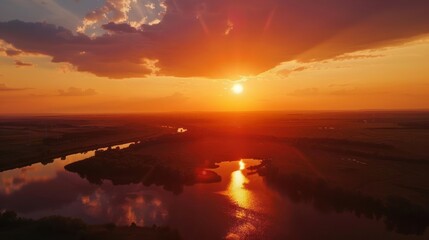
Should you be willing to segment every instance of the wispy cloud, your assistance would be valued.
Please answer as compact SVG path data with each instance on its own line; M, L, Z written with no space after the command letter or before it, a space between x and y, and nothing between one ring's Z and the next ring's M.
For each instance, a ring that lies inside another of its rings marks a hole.
M310 66L308 65L301 65L303 66L295 67L290 69L290 68L283 69L276 72L276 74L282 76L282 77L286 77L292 74L297 72L301 72L306 70L310 68Z
M14 88L8 87L4 84L0 83L0 92L6 92L19 91L28 90L32 88Z
M339 61L344 60L349 60L364 59L373 58L382 57L385 55L377 54L343 54L345 55L338 56L332 59L335 60Z
M19 60L15 60L15 65L18 67L26 67L33 66L33 64L31 63L27 63Z
M88 88L89 89L84 89L73 87L71 87L65 90L58 90L59 94L59 96L74 97L88 96L92 96L97 95L97 93L94 89Z

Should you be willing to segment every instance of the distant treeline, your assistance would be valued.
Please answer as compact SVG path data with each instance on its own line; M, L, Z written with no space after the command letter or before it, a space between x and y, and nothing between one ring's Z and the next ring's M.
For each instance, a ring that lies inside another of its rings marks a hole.
M251 168L255 172L264 177L264 179L269 186L282 193L295 202L302 202L309 203L313 205L322 212L351 212L359 217L364 216L370 219L383 219L388 230L407 235L420 235L424 233L429 224L429 211L421 205L414 204L403 198L393 196L384 201L372 197L359 192L347 190L331 186L323 180L311 178L298 174L286 174L282 173L268 161L264 161L261 165Z
M129 226L117 226L112 223L101 225L87 225L80 219L57 216L52 216L46 217L36 220L18 217L16 213L12 211L0 211L0 239L10 240L27 239L44 240L48 239L77 240L120 240L137 239L160 240L174 240L181 239L178 232L167 227L159 227L155 226L149 227L137 227L134 223Z

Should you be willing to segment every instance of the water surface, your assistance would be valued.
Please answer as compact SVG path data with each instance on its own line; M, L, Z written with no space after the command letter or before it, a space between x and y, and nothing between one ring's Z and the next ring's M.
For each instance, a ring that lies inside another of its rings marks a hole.
M308 203L299 203L292 201L286 196L267 186L263 178L256 174L249 175L247 167L260 164L260 160L250 159L234 159L230 162L222 162L215 171L223 178L219 183L188 185L181 194L176 195L157 186L146 187L141 184L114 185L108 180L99 185L92 184L78 175L64 170L64 166L70 163L88 158L94 155L94 151L70 155L63 159L56 159L47 165L37 164L0 173L0 209L13 209L22 217L37 218L50 215L59 215L80 218L91 224L99 224L109 222L124 225L135 223L142 226L165 225L178 229L184 239L357 239L423 239L428 236L401 235L387 230L382 220L373 220L363 217L357 217L350 212L338 213L326 213ZM128 147L129 143L113 147Z

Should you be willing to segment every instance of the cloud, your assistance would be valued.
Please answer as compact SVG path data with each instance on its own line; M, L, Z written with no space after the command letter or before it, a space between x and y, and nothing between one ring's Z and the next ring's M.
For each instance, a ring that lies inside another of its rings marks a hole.
M241 1L219 0L166 0L167 12L159 24L142 26L138 31L131 31L123 20L127 18L130 1L121 1L107 1L103 7L88 14L85 21L90 22L109 16L109 21L115 23L105 25L112 33L91 38L83 34L75 34L70 30L47 23L31 23L18 21L0 22L0 38L6 41L22 51L53 56L53 62L68 62L75 66L78 71L84 71L111 78L145 77L154 73L153 69L157 69L156 74L183 77L229 78L234 79L244 75L256 75L271 69L283 62L294 61L307 62L331 59L358 51L383 47L405 42L429 33L429 0L360 0L330 0L324 1L302 0L255 0ZM155 66L148 66L147 61L156 62Z
M1 84L0 82L0 92L6 92L17 91L21 91L31 89L29 88L12 88L8 87L4 84Z
M140 33L106 35L93 39L83 34L74 35L70 30L50 24L44 23L27 23L16 20L4 23L0 23L0 37L11 43L16 47L28 53L37 53L52 56L52 62L66 62L75 66L78 71L84 71L91 72L99 76L107 76L113 78L142 77L153 72L145 66L142 57L146 54L142 54L139 49L148 49L147 44L141 37Z
M22 53L22 51L11 49L6 49L5 52L7 56L16 56Z
M286 77L292 74L292 73L301 72L310 68L310 66L298 66L300 67L295 67L291 69L283 69L279 71L276 72L276 74L281 76Z
M338 56L333 59L334 60L342 61L343 60L351 60L364 59L373 58L382 57L385 55L377 54L343 54L345 55Z
M126 21L128 18L128 12L130 11L132 2L136 2L136 0L106 0L103 6L88 13L83 20L82 25L78 28L78 32L84 32L88 27L93 25L103 19L107 19L112 22L117 23Z
M15 64L17 67L21 67L34 66L32 65L34 64L30 63L23 62L19 60L15 60Z
M80 88L71 87L66 90L58 90L59 94L59 96L75 97L80 96L92 96L97 94L97 92L93 89L90 88L85 90Z
M74 71L74 69L73 65L72 65L68 63L61 63L63 64L59 64L58 69L60 71L63 73L68 73Z
M124 23L118 23L110 22L107 24L102 25L102 28L105 30L112 32L133 33L137 32L137 29L133 27L128 24Z

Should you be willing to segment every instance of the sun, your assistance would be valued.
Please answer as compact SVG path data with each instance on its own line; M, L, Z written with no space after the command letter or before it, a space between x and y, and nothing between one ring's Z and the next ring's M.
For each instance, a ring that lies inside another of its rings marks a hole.
M243 85L238 83L237 83L233 85L231 89L231 91L235 94L239 94L243 93L244 89Z

